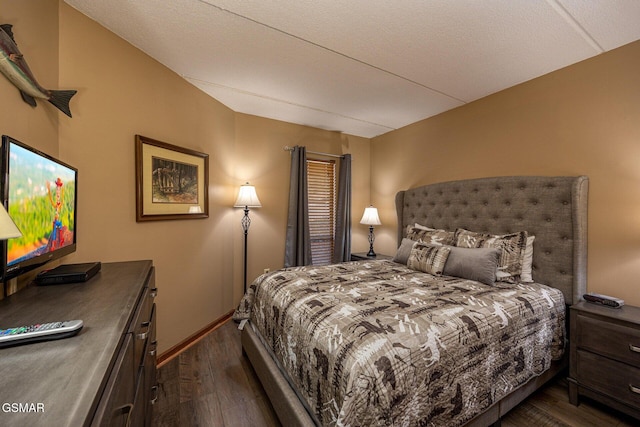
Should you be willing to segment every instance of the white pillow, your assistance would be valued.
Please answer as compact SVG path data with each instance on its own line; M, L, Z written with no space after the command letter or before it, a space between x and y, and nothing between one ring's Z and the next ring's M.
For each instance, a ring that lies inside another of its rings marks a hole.
M522 263L522 271L520 277L520 282L533 282L532 273L533 246L535 236L528 236L527 238L525 250L523 254Z
M424 226L418 223L415 223L414 227L418 229L430 231L436 230L435 229Z

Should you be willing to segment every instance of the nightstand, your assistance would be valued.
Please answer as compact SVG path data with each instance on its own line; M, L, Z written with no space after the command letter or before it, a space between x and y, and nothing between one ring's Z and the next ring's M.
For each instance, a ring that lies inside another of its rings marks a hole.
M391 256L380 254L376 254L376 256L375 257L371 257L367 256L367 252L363 252L359 253L352 253L351 256L351 261L377 260L391 260L394 258Z
M571 404L578 405L580 395L589 397L636 418L640 419L640 308L626 305L618 309L605 307L583 302L570 307L570 364L569 395Z

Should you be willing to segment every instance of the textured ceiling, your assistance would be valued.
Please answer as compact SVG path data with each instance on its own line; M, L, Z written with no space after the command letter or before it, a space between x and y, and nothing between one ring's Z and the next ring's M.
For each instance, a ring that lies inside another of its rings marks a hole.
M373 137L415 122L623 45L640 39L640 0L628 0L273 0L64 0L70 5L137 47L234 111L366 137Z

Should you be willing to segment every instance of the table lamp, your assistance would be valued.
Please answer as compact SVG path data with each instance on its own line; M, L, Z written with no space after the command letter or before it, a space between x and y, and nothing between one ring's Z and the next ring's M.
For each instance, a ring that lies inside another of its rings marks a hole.
M3 206L0 210L0 241L18 237L22 236L20 231L15 224ZM6 296L7 294L7 285L6 281L3 285L3 295Z
M374 225L381 225L381 223L378 214L377 208L370 206L364 209L365 210L361 220L360 221L361 224L369 225L369 234L368 238L370 245L370 249L366 256L370 257L375 257L376 255L373 248L373 244L375 239L374 230Z

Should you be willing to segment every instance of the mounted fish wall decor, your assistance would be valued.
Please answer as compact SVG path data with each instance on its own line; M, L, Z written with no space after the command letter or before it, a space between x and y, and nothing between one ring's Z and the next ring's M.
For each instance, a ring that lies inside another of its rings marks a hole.
M3 23L0 27L0 71L12 83L19 89L23 100L31 106L36 107L36 98L44 99L48 101L68 116L72 117L70 110L69 103L72 96L76 94L77 90L49 90L44 88L36 81L23 56L19 50L13 36L12 29L12 25Z

